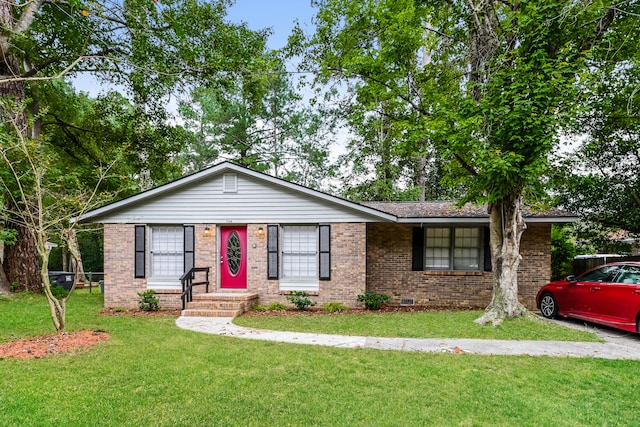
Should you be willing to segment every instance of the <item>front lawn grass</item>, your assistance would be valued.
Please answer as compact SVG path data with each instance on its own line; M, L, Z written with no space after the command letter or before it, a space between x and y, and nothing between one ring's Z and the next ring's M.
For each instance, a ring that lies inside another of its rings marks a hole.
M317 426L498 425L539 426L636 425L640 424L640 406L637 396L640 385L640 362L619 360L438 354L336 348L266 342L202 334L178 329L173 318L105 317L96 315L101 306L101 294L76 293L69 304L68 330L105 329L112 338L89 350L32 360L0 359L0 425L49 426L53 425L76 426L263 426L268 425ZM0 341L53 332L44 298L36 295L0 301Z
M460 338L526 340L583 341L589 342L602 341L592 333L574 330L554 324L536 316L506 321L496 328L491 325L478 326L473 321L481 316L482 311L427 311L423 312L354 314L308 315L243 316L234 319L234 324L261 329L363 336L397 337L406 338Z

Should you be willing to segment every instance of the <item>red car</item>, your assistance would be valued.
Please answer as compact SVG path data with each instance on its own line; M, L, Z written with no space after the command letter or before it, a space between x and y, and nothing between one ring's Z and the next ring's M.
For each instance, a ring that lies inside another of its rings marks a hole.
M596 323L627 331L640 333L640 262L620 262L602 265L579 276L568 276L566 280L552 282L545 285L537 292L536 303L543 316L547 318L554 318L558 316L569 317Z

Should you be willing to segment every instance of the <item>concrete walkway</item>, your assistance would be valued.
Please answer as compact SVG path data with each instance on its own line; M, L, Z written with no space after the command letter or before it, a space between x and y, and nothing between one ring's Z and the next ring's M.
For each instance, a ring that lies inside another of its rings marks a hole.
M309 333L264 330L242 327L232 324L233 318L181 317L176 320L176 324L179 328L206 333L239 338L300 344L331 346L345 348L360 348L422 352L497 355L519 355L575 357L590 357L610 359L631 359L640 360L640 339L634 334L609 330L591 330L607 341L600 343L553 341L520 341L498 340L464 339L453 338L449 339L386 338L378 337L349 336ZM565 320L557 322L566 326L585 329L585 325Z

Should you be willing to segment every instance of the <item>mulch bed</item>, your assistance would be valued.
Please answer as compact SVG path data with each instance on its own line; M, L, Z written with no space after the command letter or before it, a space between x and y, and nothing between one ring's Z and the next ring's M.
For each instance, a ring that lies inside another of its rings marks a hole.
M90 347L110 338L110 335L104 331L79 331L77 332L65 332L58 334L43 335L9 342L0 344L0 360L5 358L28 359L39 358L55 354L66 353L77 349Z

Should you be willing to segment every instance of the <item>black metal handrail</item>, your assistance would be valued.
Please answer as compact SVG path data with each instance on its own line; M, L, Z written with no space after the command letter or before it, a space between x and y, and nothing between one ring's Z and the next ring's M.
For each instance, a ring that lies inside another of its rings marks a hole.
M207 287L205 289L208 294L209 290L209 275L210 267L194 267L182 275L180 279L182 287L182 292L181 296L182 304L183 311L186 307L187 302L191 302L193 298L193 287L196 286L204 285ZM201 272L205 272L205 281L194 282L195 274Z

